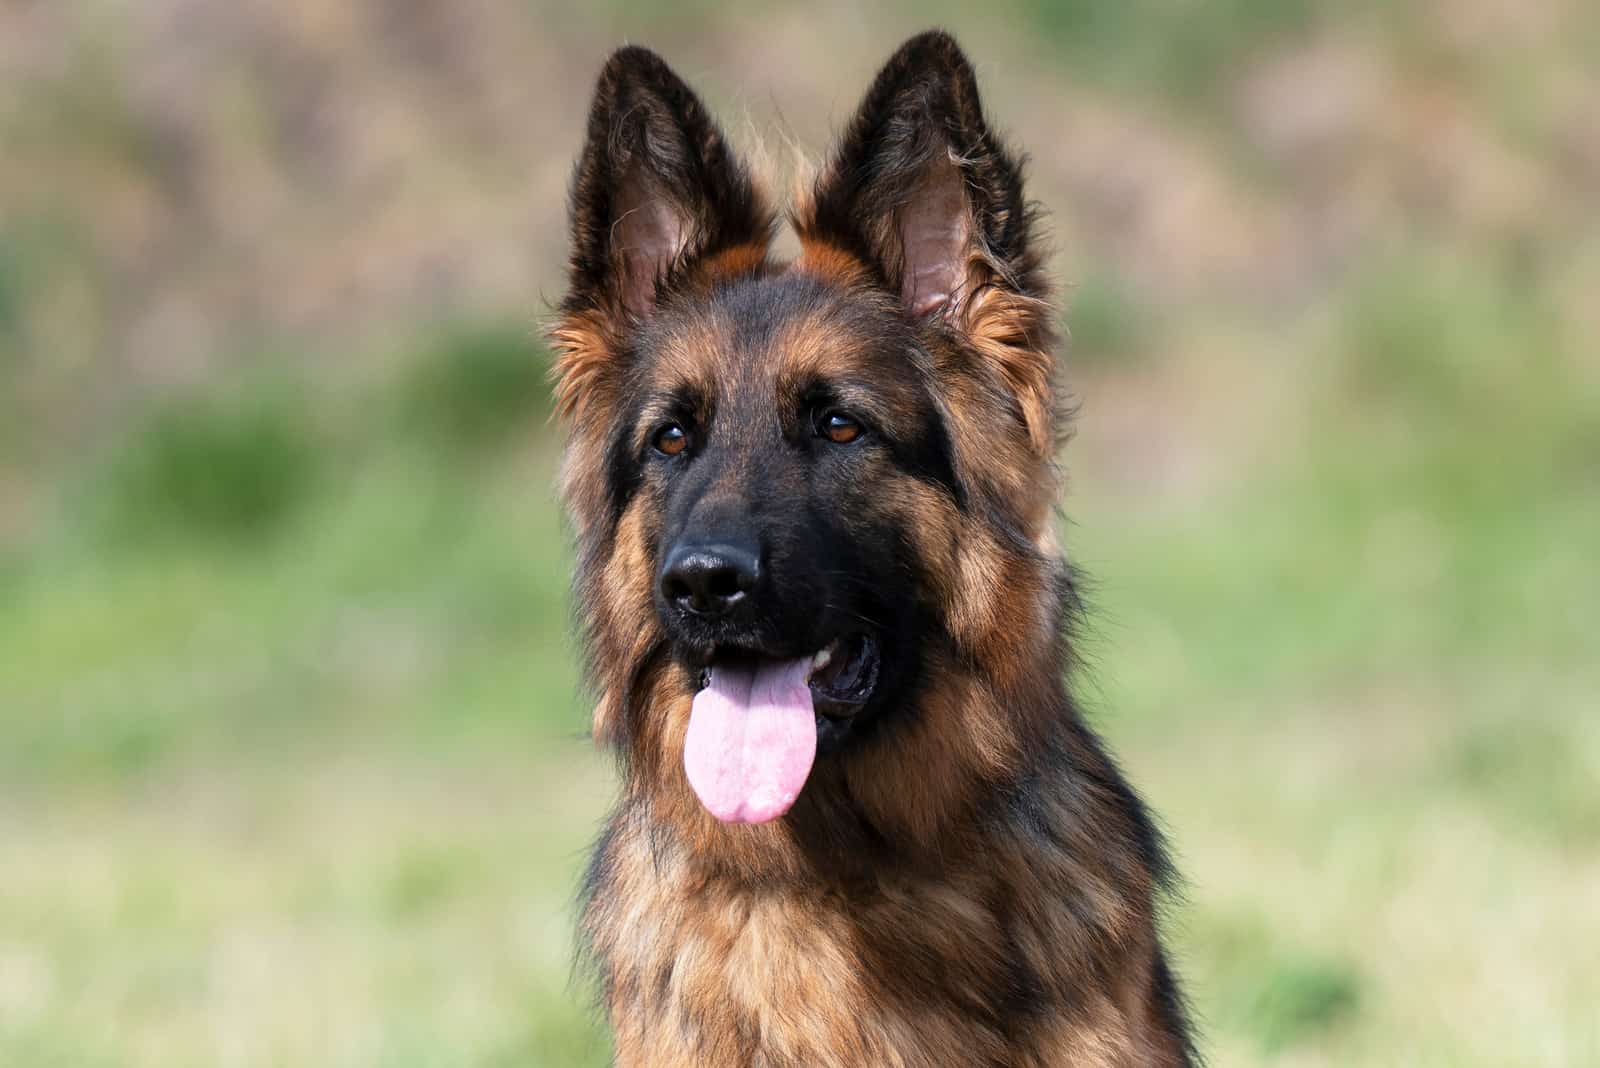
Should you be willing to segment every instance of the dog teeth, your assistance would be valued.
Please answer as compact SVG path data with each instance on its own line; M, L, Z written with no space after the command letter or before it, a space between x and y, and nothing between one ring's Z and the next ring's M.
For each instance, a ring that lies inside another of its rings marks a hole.
M830 663L832 656L832 647L829 646L815 654L812 663L812 672L820 671Z

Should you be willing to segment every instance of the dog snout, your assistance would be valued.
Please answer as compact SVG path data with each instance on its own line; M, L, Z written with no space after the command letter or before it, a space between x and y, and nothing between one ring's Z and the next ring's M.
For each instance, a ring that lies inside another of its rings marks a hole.
M662 570L661 591L667 603L682 612L699 617L714 618L727 616L754 596L763 576L759 550L753 545L724 543L678 545L671 551Z

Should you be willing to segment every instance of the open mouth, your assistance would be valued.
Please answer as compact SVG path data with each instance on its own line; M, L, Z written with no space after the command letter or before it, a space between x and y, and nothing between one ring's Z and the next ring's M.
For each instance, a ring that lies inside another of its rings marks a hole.
M867 635L861 634L837 639L813 656L808 683L818 715L836 719L853 719L871 697L878 681L879 657L876 643Z
M853 718L871 697L878 681L879 657L876 642L866 634L839 637L810 657L807 681L818 717L842 720ZM714 655L710 664L701 670L699 684L702 691L710 684L712 671L715 666L747 667L759 671L763 657L741 651Z
M821 736L831 739L840 734L869 701L878 683L880 660L877 643L865 634L838 638L814 654L789 660L737 652L714 655L701 677L702 687L694 699L685 743L684 766L690 785L709 812L723 822L762 823L781 816L794 803L809 776Z

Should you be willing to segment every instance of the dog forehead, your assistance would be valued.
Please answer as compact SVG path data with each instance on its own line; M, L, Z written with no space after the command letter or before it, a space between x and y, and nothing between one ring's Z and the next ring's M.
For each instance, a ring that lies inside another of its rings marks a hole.
M829 285L801 273L784 273L738 281L664 310L651 331L647 347L652 354L652 376L661 388L691 387L713 396L804 389L813 384L849 378L860 380L883 379L887 389L896 385L896 361L884 357L906 343L894 310L870 294Z

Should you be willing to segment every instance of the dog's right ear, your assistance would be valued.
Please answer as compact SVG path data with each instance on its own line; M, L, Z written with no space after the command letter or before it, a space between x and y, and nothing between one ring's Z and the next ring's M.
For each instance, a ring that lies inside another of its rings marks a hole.
M563 412L571 413L619 350L627 334L652 314L659 303L699 265L723 254L750 267L764 259L775 216L696 95L654 51L631 45L613 53L600 74L588 120L586 143L574 173L570 201L569 289L552 336L559 351L557 395Z
M942 331L959 341L971 367L1012 398L1029 443L1040 458L1049 456L1059 436L1053 389L1052 318L1040 244L1035 239L1034 213L1025 196L1021 163L990 127L981 104L975 70L953 38L935 29L908 39L881 68L808 195L803 195L792 215L804 251L838 250L867 266L877 285L896 295L906 316L921 328Z

